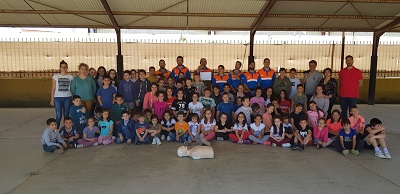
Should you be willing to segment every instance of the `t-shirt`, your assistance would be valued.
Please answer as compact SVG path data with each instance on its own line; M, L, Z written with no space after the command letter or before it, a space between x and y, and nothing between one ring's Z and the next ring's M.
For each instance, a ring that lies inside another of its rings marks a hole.
M157 101L153 103L154 113L157 115L159 120L161 120L163 117L164 111L168 108L168 104L166 102L162 101L163 102Z
M203 96L199 98L199 102L201 102L205 109L211 109L216 106L216 103L214 99L210 97L203 97Z
M251 123L251 119L252 109L253 108L249 107L246 108L242 106L236 111L236 115L240 113L241 112L243 112L246 118L247 123L249 124Z
M216 123L216 127L217 126L219 130L222 130L226 128L229 129L233 128L232 127L232 123L230 122L225 122L225 124L222 124L221 121L219 121Z
M71 97L72 95L70 88L71 83L73 79L73 76L69 74L65 75L57 74L53 74L55 75L51 78L54 79L56 82L56 86L54 94L54 97Z
M341 120L339 120L339 121L335 123L332 121L330 120L332 119L328 119L326 122L326 126L328 127L329 131L336 133L338 133L341 129L342 128L341 124Z
M110 126L114 124L114 122L112 120L108 121L101 120L98 122L98 126L100 129L100 135L103 136L107 136L111 129Z
M250 104L252 104L256 103L260 105L260 109L263 110L264 110L264 105L265 101L263 97L252 97L250 100Z
M204 83L202 82L198 82L200 83L194 83L191 85L197 89L197 93L201 95L203 91L204 87Z
M272 123L272 115L267 113L264 113L262 116L263 122L269 130L270 127L271 129Z
M92 138L96 137L96 131L100 129L96 126L93 126L93 130L90 130L90 128L88 126L84 128L83 133L84 134L86 134L86 138Z
M247 124L241 125L240 125L237 123L235 123L232 129L234 131L239 131L237 130L241 131L240 130L248 131L248 125Z
M184 100L175 99L172 104L172 108L171 109L177 112L183 111L182 112L186 113L188 109L188 102Z
M285 128L282 127L282 132L279 130L281 130L279 127L276 131L276 133L274 133L275 126L272 126L270 130L270 135L275 137L279 137L283 135L280 134L283 134L285 132Z
M146 130L150 128L149 123L145 122L144 123L136 122L135 127L135 129L139 135L143 136L145 134Z
M306 109L304 107L306 107L307 103L308 100L306 95L304 94L300 96L297 92L296 94L291 97L291 100L294 105L294 107L299 103L303 104L303 108L303 112L306 112Z
M338 135L343 137L343 141L346 143L351 143L353 140L353 136L356 136L357 134L357 132L353 129L351 127L349 134L346 133L344 129L341 129L339 133L340 134Z
M323 112L319 110L317 111L313 111L309 110L308 112L307 110L307 114L308 116L310 121L309 126L311 126L313 128L317 126L318 126L318 118L325 116L324 115L324 113Z
M306 112L305 114L302 110L301 112L297 114L294 112L293 111L290 115L290 118L293 118L295 127L297 129L301 128L299 122L301 121L299 120L303 118L307 119L306 115L307 117Z
M307 128L303 129L301 127L297 129L301 137L305 138L308 134L308 133L312 133L312 128L310 126L306 126L306 127Z
M289 109L291 106L291 102L290 100L287 100L279 102L280 107L283 113L284 112L289 113Z
M161 121L161 125L164 127L170 128L171 126L175 125L176 122L175 119L171 119L171 120L166 122L163 120Z
M354 116L349 117L350 123L351 128L352 128L362 134L364 133L365 121L364 116L363 118L360 114L357 119L354 119Z
M179 133L177 134L182 134L187 133L190 129L190 127L188 123L184 121L181 125L179 122L176 122L175 125L175 130Z
M291 134L293 133L293 127L291 123L286 123L288 124L283 123L283 127L284 127L286 133Z
M199 117L201 117L201 109L205 108L204 107L202 103L201 102L197 102L195 105L193 102L190 102L188 106L188 107L191 112L191 113L195 113L198 114Z
M201 124L204 126L204 130L207 131L211 130L211 127L215 125L216 125L216 122L214 118L213 122L209 123L211 122L209 120L206 124L204 121L204 118L203 118L200 123Z
M221 112L219 113L226 113L228 116L228 120L232 120L232 112L234 112L234 107L232 103L226 103L222 102L218 105L217 110ZM221 115L216 115L219 116Z
M118 93L117 92L115 88L111 86L107 87L109 88L100 87L97 92L96 95L101 97L102 104L103 102L102 108L107 109L111 108L113 105L114 95Z
M170 108L171 110L172 106L173 101L177 98L173 97L170 97L172 98L168 98L166 102L167 103L169 108Z
M266 126L262 123L261 122L259 126L256 126L255 122L254 124L253 122L250 126L251 129L253 129L253 132L255 136L260 136L262 134L263 130L265 127Z
M300 81L298 78L289 78L291 85L291 91L289 95L289 99L291 99L291 97L297 93L297 85L302 83Z
M69 138L77 135L77 133L76 129L72 126L72 128L68 130L64 125L60 130L60 136L64 138L69 139Z
M199 129L199 123L195 122L197 123L193 123L191 120L188 124L189 124L189 128L191 129L189 129L191 134L194 136L196 135Z
M317 71L313 72L310 72L308 77L305 83L305 94L310 95L314 94L316 89L316 87L319 83L322 78L323 80L323 76L321 72Z
M354 67L349 70L348 68L343 68L339 73L339 78L341 81L341 85L339 95L340 97L353 98L358 98L359 96L359 90L358 81L363 79L362 72L358 69Z

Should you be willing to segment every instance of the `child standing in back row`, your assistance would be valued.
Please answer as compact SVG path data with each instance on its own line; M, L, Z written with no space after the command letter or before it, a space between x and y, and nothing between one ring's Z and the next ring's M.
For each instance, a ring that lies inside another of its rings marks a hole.
M108 75L104 75L103 78L102 83L103 81L103 86L99 87L99 88L96 94L97 96L97 100L101 108L102 107L104 109L111 109L113 105L115 96L117 93L116 89L114 87L110 86L111 80L109 76Z

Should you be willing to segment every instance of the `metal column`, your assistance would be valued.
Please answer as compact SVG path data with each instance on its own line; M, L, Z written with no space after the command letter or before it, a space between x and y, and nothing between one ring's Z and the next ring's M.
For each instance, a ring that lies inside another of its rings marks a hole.
M251 64L249 63L254 62L254 37L256 32L250 32L250 51L248 59L248 64Z
M368 104L370 105L374 105L375 101L375 95L376 83L377 65L378 55L377 57L379 42L380 37L382 34L375 32L374 33L373 38L372 53L371 57L370 74L369 84L368 99Z

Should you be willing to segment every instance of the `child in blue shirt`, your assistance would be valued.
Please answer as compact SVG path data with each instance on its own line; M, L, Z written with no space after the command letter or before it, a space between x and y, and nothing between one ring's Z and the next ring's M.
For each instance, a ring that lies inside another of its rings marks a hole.
M142 114L138 114L138 118L139 120L135 125L135 133L136 131L134 143L137 145L144 144L148 144L150 143L148 134L148 130L150 127L148 122L145 122L145 118L144 114L140 113Z
M225 91L222 95L222 98L223 102L219 103L217 109L217 118L220 118L220 113L226 113L228 116L228 122L233 122L233 118L235 118L235 116L234 107L232 103L229 103L229 94L226 92Z
M73 148L77 147L79 137L83 135L78 134L76 129L73 125L73 123L72 118L68 117L67 117L65 118L64 119L64 125L60 130L60 135L63 140L67 143L68 148Z
M81 134L86 126L87 118L86 110L85 107L81 106L81 97L78 95L74 95L72 99L72 101L73 105L70 107L69 116L70 117L72 118L74 126L76 127L79 134Z
M99 88L96 94L99 105L104 109L111 109L113 105L114 101L114 98L117 92L115 88L114 87L110 87L111 79L108 75L104 75L103 78L102 83L103 81L103 86Z
M130 73L132 73L128 70L125 70L123 76L123 80L120 81L118 88L118 93L122 95L124 100L125 105L127 105L130 111L131 110L132 110L134 106L134 81L133 83L130 79L131 77Z
M333 145L340 152L344 155L348 155L350 153L350 149L353 155L358 155L360 151L364 146L365 142L362 140L357 141L356 136L357 136L357 132L353 129L350 126L350 120L348 119L343 119L341 123L343 129L340 130L339 134L339 138L337 138Z
M117 142L118 144L126 142L127 144L131 144L132 140L134 140L134 127L135 127L134 123L130 118L129 112L127 110L123 110L121 116L122 120L119 122L118 127L118 135Z
M46 122L47 126L42 135L41 141L43 149L46 152L52 152L60 154L63 153L65 148L67 148L67 144L65 142L61 137L58 131L57 130L57 126L56 119L52 118L49 118Z

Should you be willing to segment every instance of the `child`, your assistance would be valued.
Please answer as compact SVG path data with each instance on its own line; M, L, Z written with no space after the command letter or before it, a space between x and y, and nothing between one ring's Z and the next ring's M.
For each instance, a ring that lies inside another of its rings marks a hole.
M213 98L216 104L217 107L222 101L222 98L220 92L219 86L215 85L214 87L213 85L213 91L211 95L209 96L212 98Z
M265 100L264 104L265 108L268 104L272 103L272 100L276 98L274 94L273 88L274 87L270 86L266 88L266 94L264 100Z
M118 93L123 96L124 103L129 109L131 112L134 106L134 82L130 80L131 76L131 71L127 70L125 70L123 74L123 80L120 81L118 88ZM117 94L116 97L117 99Z
M209 141L215 138L214 126L216 125L216 122L214 118L213 119L212 111L210 110L206 110L204 113L204 117L201 121L200 123L200 127L201 133L207 141ZM208 142L203 142L204 144L209 145L211 144Z
M199 93L202 97L204 88L204 84L205 83L201 82L200 75L199 73L195 73L193 79L194 79L194 83L191 85L196 88L197 92L198 93Z
M274 105L274 112L272 114L273 118L275 116L280 116L282 113L282 111L279 104L278 99L273 99L271 103Z
M185 144L183 145L188 145L188 141L187 143L188 137L188 132L190 128L188 123L184 121L184 117L185 113L180 111L180 112L177 113L177 116L178 122L175 123L175 126L176 136L175 140L180 142L183 143Z
M223 113L221 113L219 121L217 122L214 130L216 134L217 140L217 141L230 140L229 135L232 131L232 124L231 122L227 122L228 117L227 114Z
M313 132L314 140L314 144L316 144L316 148L318 149L322 147L326 147L330 145L332 142L332 141L328 136L328 129L325 125L325 119L323 118L319 118L318 121L318 126L314 128Z
M83 135L82 134L78 134L75 127L74 128L72 118L68 117L64 118L64 125L60 130L60 135L62 139L66 142L67 146L67 148L78 148L77 146L79 137ZM79 148L81 148L80 146Z
M152 82L150 91L145 94L144 99L143 105L143 109L153 109L153 103L157 101L158 84Z
M69 117L71 117L73 121L74 126L77 128L78 132L78 133L82 133L83 129L85 128L86 122L86 111L85 107L81 106L81 97L77 95L74 95L72 99L72 102L73 104L70 109L69 114L70 114Z
M316 128L314 127L318 126L318 122L317 124L319 118L324 118L324 114L318 107L315 101L311 101L310 100L309 105L310 110L308 112L307 110L308 119L308 123L309 123L311 128Z
M292 100L288 99L288 95L286 94L288 94L286 90L281 90L279 94L279 98L280 97L278 101L280 108L283 114L284 113L290 114L291 112L291 101Z
M161 140L167 139L167 141L175 141L176 136L175 135L175 123L176 123L175 119L172 118L172 112L168 110L164 112L163 117L160 124L162 125L161 129Z
M100 107L96 107L94 110L94 114L95 112L94 116L95 122L95 126L97 126L98 122L98 121L102 120L102 113L103 109Z
M289 95L289 99L292 99L292 96L296 94L297 90L297 86L302 83L300 81L297 77L296 79L296 70L295 68L291 68L290 71L289 79L291 84L291 91Z
M65 142L61 137L58 131L57 130L57 126L56 119L52 118L49 118L46 122L47 126L42 135L41 141L43 149L46 152L53 152L59 154L63 153L65 148L67 148L67 144Z
M78 144L77 148L85 147L96 146L98 145L98 139L95 135L100 133L99 127L95 126L95 119L91 117L89 117L87 123L87 127L84 128L83 133L83 138L78 140L79 146Z
M273 125L270 130L270 135L268 140L271 144L272 147L280 146L285 147L290 147L290 142L291 140L285 136L285 129L283 126L282 119L283 118L279 116L275 116L273 120L274 121ZM268 145L268 144L269 143L265 144Z
M357 141L356 136L357 136L357 132L353 129L351 128L349 119L343 119L341 123L343 129L340 130L339 135L339 136L334 143L334 147L340 152L344 155L348 155L350 152L349 150L351 149L351 153L354 155L359 155L360 150L362 149L365 144L366 143L362 140Z
M340 131L342 127L341 126L341 112L338 110L336 109L332 111L331 118L329 118L326 122L326 124L328 128L329 132L328 137L332 139L333 140L338 136Z
M306 145L311 145L312 143L312 128L309 126L306 118L301 118L299 123L300 125L300 126L294 133L294 141L293 150L297 150L304 151Z
M209 88L205 88L204 91L204 96L201 96L199 99L199 101L203 104L204 108L204 109L208 109L212 110L213 115L215 115L215 111L216 103L214 99L210 97L211 93L211 89Z
M242 105L244 105L239 108L238 109L235 113L238 114L241 112L245 114L247 123L251 123L252 109L250 106L250 101L248 97L245 97L243 100Z
M262 122L261 124L262 118L262 116L260 115L256 115L255 120L255 122L250 125L250 127L251 135L249 135L249 139L254 142L252 143L255 144L264 144L269 138L269 136L268 135L264 136L265 130L265 126Z
M109 77L110 75L110 86L114 87L116 91L117 91L119 84L119 79L117 73L115 69L111 69L108 72Z
M129 112L127 110L123 110L121 114L121 122L119 122L118 127L118 134L117 143L120 144L126 142L127 144L131 144L134 137L134 129L135 125L133 121L130 118Z
M199 94L196 93L192 94L192 102L190 102L188 106L190 114L191 113L196 113L199 117L200 118L204 117L203 116L204 108L202 103L198 101L199 96L197 95Z
M385 140L386 137L385 128L382 124L382 121L377 118L374 118L370 120L370 124L366 124L363 136L364 134L364 139L367 144L366 147L369 148L373 147L375 150L375 156L379 157L385 159L383 158L391 159L391 156L387 148ZM383 154L379 147L379 144L383 149Z
M293 134L293 127L291 123L289 121L289 115L287 114L283 114L282 116L283 122L283 126L285 130L285 136L288 138L292 139L294 135Z
M252 132L248 131L248 125L247 125L244 113L240 112L237 116L236 121L232 129L235 133L230 133L229 136L232 141L232 143L245 144L249 144L251 143L247 140L249 136L251 133Z
M231 88L229 84L227 83L226 82L223 86L223 92L225 92L229 94L229 102L233 104L235 103L235 99L233 94L230 93Z
M242 97L237 97L234 105L234 111L236 112L242 105L242 101L243 101Z
M235 114L233 104L231 103L229 103L229 94L225 92L222 95L223 103L222 101L219 105L218 103L217 113L217 117L218 119L220 117L220 113L225 113L228 115L228 119L231 123L232 121L232 119L235 118Z
M142 111L143 109L143 107L144 97L147 92L150 91L151 86L151 82L146 78L146 72L143 68L138 71L139 79L136 80L134 84L134 101L136 106L136 110L138 111Z
M320 84L319 83L316 87L316 92L310 99L310 101L314 101L316 102L318 107L324 112L324 115L327 115L327 113L329 106L329 98L323 94L324 89L324 85Z
M172 104L173 102L176 98L177 97L173 96L173 88L171 87L167 87L166 90L166 97L167 99L166 103L168 104L168 108L170 109L172 108Z
M357 138L360 139L362 138L364 131L365 125L365 121L364 117L363 117L359 114L359 110L357 106L355 105L350 107L350 113L353 115L349 117L351 129L352 127L357 133Z
M145 144L149 144L149 138L148 134L149 124L148 122L145 122L145 115L143 114L138 114L139 121L135 123L135 138L134 142L136 145Z
M99 87L96 94L97 96L97 100L101 108L102 107L104 109L111 109L113 105L115 96L117 93L116 89L114 87L110 86L110 78L108 75L104 75L103 78L103 86Z
M266 127L267 130L270 129L271 129L272 125L272 117L273 119L272 113L273 113L275 109L273 104L271 103L266 106L266 110L264 114L262 115L263 123ZM269 131L265 131L268 132L269 132Z
M114 122L113 121L109 119L109 110L105 109L104 109L102 113L102 120L98 122L98 125L100 129L100 135L98 138L98 143L106 145L111 144L114 142L115 138L116 137L112 136L113 132L113 126Z
M168 109L168 105L166 101L165 103L166 98L165 97L165 93L163 92L158 92L157 96L158 98L158 100L153 103L153 113L157 115L159 120L161 120L163 117L163 113Z
M124 99L122 95L121 94L117 94L115 97L115 99L116 103L112 106L111 116L111 120L113 120L114 121L116 125L118 125L121 119L122 112L125 111L129 111L128 107L125 103L124 105Z
M183 99L184 93L183 89L178 89L177 95L177 99L174 100L171 108L175 117L177 118L177 113L180 112L184 113L184 119L186 120L189 114L188 107L188 102Z
M188 103L192 101L192 98L190 98L194 95L193 94L198 92L196 88L197 87L192 86L192 79L186 79L185 84L186 82L184 89L185 98Z
M255 116L257 115L261 115L263 114L261 110L260 109L260 105L257 103L255 103L251 105L252 112L251 117L251 122L249 123L254 123Z
M291 97L291 105L293 110L297 104L300 103L303 105L303 112L306 112L307 110L307 104L308 98L307 100L307 95L304 94L304 86L302 84L298 84L297 87L297 93Z
M145 122L150 124L151 120L151 116L153 113L151 109L146 109L143 111L145 118Z
M190 128L189 130L188 143L190 146L193 140L195 140L196 141L198 145L200 145L202 144L200 140L200 127L198 122L199 118L199 117L196 113L192 113L190 117L191 119L192 120L188 123Z
M177 96L177 93L179 89L182 89L184 92L184 86L183 86L185 82L185 79L179 79L175 82L175 86L173 94L175 96Z
M302 103L298 103L295 107L294 112L290 113L290 121L294 130L294 131L300 128L300 119L303 118L307 118L307 116L305 112L303 110L303 105Z
M244 98L245 97L249 97L250 99L250 95L248 93L244 92L244 85L242 84L238 84L237 89L237 91L234 96L237 98L240 97Z
M277 94L281 94L279 93L283 90L286 90L287 94L292 92L291 91L292 87L291 88L291 83L288 77L286 77L286 69L284 68L280 68L279 73L279 77L276 78L273 85L274 90L276 93ZM288 98L288 95L287 96Z
M159 135L161 131L161 126L158 122L158 116L155 114L154 113L151 117L150 130L149 128L148 133L150 134L149 138L150 142L152 142L153 145L161 145L161 140L159 139Z
M175 82L174 78L170 77L168 77L167 80L167 84L166 85L167 87L171 87L173 90L174 92L175 88Z
M165 82L164 78L159 78L157 84L158 82L158 91L166 92L165 83Z
M261 96L262 94L262 89L261 87L257 87L255 91L255 96L250 99L250 103L251 105L255 103L259 104L261 111L265 110L264 109L264 105L265 101L263 97Z

